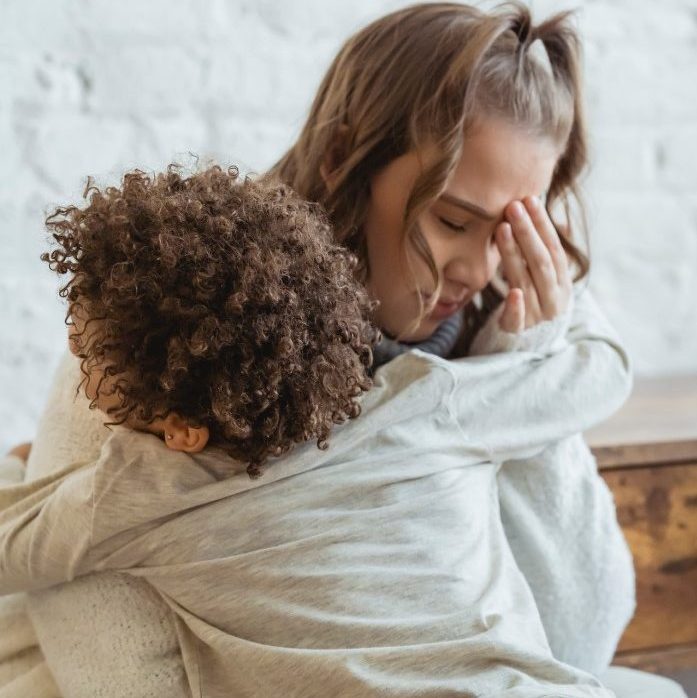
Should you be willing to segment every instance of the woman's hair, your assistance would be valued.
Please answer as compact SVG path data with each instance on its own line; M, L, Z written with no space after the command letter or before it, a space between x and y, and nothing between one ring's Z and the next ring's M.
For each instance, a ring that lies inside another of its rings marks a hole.
M549 213L563 211L563 220L556 223L564 248L577 266L577 279L586 275L590 261L572 241L570 203L576 197L585 241L585 219L576 184L588 160L580 69L580 43L567 11L534 26L529 9L519 2L504 4L491 13L457 3L418 4L384 16L359 31L344 44L323 79L302 132L294 145L267 173L291 185L301 196L323 204L330 218L337 240L359 256L361 280L369 274L364 228L372 177L395 159L413 150L435 146L438 156L417 179L405 210L405 237L427 263L438 286L442 283L426 242L415 224L418 216L443 192L447 178L459 161L463 137L479 118L494 116L559 145L561 152L545 201ZM470 303L465 332L471 337L484 316ZM483 294L485 314L502 298L490 285ZM331 187L325 182L321 169L332 162Z
M368 373L378 333L369 320L373 307L356 277L356 258L333 240L332 232L320 207L300 199L288 186L241 180L235 167L226 171L216 166L186 177L174 164L165 173L150 175L138 170L125 174L120 187L97 188L87 181L85 206L59 208L45 221L58 247L41 256L57 273L71 276L59 293L70 302L67 324L72 313L88 321L77 337L85 377L97 366L114 379L121 406L109 412L112 425L123 423L130 417L146 423L174 411L194 425L210 427L211 441L223 447L232 457L249 463L248 472L254 477L265 458L287 452L294 443L314 439L324 449L332 426L361 413L357 398L372 385Z

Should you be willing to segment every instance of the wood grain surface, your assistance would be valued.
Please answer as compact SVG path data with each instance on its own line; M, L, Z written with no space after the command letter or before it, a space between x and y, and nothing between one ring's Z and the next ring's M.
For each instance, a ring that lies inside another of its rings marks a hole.
M661 465L628 470L609 470L602 473L615 497L619 521L633 554L637 577L637 611L620 644L620 650L642 650L663 646L697 643L697 462L670 466Z
M647 650L618 652L612 663L654 673L660 673L666 671L680 671L697 667L697 645L690 646L676 646Z
M616 501L619 521L633 555L637 576L637 611L622 639L615 663L651 671L665 671L697 668L697 375L637 379L629 401L614 417L585 435L597 459L602 475L612 491Z

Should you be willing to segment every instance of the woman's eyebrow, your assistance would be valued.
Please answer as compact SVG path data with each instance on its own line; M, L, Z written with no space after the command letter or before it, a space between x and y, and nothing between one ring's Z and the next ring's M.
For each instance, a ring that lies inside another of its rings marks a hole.
M498 217L475 204L459 198L447 193L443 193L439 198L445 202L464 209L469 212L477 216L486 220L494 220Z

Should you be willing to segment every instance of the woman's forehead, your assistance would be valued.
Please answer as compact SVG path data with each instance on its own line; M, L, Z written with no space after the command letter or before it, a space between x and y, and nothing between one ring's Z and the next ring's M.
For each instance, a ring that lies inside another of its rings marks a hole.
M508 202L532 195L538 195L547 190L559 157L559 148L549 139L533 135L499 120L487 121L466 135L463 141L461 156L446 184L445 191L447 197L471 202L493 216L499 215Z
M437 201L445 205L459 207L483 218L498 218L508 203L532 195L541 196L548 188L560 154L560 148L550 139L531 134L497 119L490 119L482 122L465 134L458 162L446 182L443 193ZM373 192L388 198L390 206L404 207L418 179L443 154L434 147L427 147L420 150L413 150L393 160L373 178Z

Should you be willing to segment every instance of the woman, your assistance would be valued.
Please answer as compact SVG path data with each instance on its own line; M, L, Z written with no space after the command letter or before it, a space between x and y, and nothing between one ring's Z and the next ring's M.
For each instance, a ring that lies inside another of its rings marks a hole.
M556 340L568 324L573 293L569 257L580 279L587 270L587 260L572 241L569 224L553 226L549 212L566 206L585 164L585 140L576 37L562 16L533 28L527 9L516 5L490 15L457 3L410 7L378 20L350 39L337 56L319 90L306 125L295 145L268 174L290 183L302 196L321 202L329 212L338 239L357 253L366 285L379 304L375 319L388 337L378 352L382 363L413 346L451 356L464 356L477 332L495 324L508 336L506 349L538 348ZM542 589L531 583L550 640L556 655L596 669L607 663L632 608L632 573L626 549L620 546L616 570L607 561L619 548L593 549L603 530L611 530L613 543L622 546L611 503L599 483L591 480L587 457L583 456L584 486L601 522L590 520L555 537L568 545L543 551L536 535L548 531L548 512L519 487L524 463L500 468L502 517L507 521L519 565L557 582ZM177 695L176 637L159 602L129 580L104 574L32 599L32 613L43 648L65 696L107 692L116 685L115 695ZM89 457L85 443L99 444L100 428L78 404L71 412L73 427L61 425L65 457ZM599 333L596 350L604 356L613 400L618 405L629 387L625 358L609 332ZM595 602L594 616L612 618L610 627L600 627L600 655L584 655L584 645L595 645L597 627L579 626L575 615L565 620L569 592ZM81 644L81 625L101 628L112 641L104 651ZM77 621L59 609L103 605L106 597L113 611L109 618L85 614ZM533 463L541 478L551 473L560 452L550 443L550 452ZM49 460L37 443L29 463L30 476ZM70 379L58 380L52 400L57 404L60 392L75 393ZM494 276L499 265L508 283L502 304ZM511 512L526 512L522 528L505 514L509 503ZM593 555L583 561L593 572L585 576L574 549ZM128 616L129 632L118 631L117 615ZM92 656L86 671L75 671L79 657ZM155 679L143 656L153 657L160 672ZM112 652L131 633L124 651ZM565 457L582 453L578 443ZM550 385L548 400L560 386ZM522 495L523 507L510 501Z

